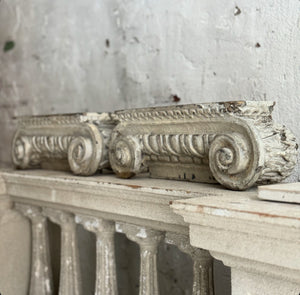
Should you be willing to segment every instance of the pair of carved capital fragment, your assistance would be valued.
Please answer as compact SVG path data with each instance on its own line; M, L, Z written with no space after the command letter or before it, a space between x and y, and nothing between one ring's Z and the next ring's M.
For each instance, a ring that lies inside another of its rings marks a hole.
M271 115L274 106L272 102L236 101L230 102L147 108L128 110L99 114L95 113L33 117L21 118L17 132L14 139L12 152L15 165L20 168L29 168L38 166L54 168L69 167L75 174L92 175L99 169L110 168L120 177L129 178L136 174L149 171L151 177L211 183L218 182L230 189L243 190L257 184L279 182L290 175L296 163L298 146L292 133L282 125L276 125L273 121Z

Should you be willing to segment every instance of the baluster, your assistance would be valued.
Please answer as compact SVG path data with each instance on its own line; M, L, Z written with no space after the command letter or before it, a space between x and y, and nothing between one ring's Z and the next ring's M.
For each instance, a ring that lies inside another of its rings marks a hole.
M209 252L205 250L194 247L190 245L189 237L184 235L173 233L167 233L166 238L166 242L170 244L176 245L181 251L191 256L193 263L193 295L214 295L213 269L213 259Z
M15 208L19 211L25 216L30 219L31 223L32 244L31 267L30 289L29 294L32 295L48 295L52 294L53 290L52 281L52 274L50 264L49 244L48 239L47 222L46 218L42 214L40 208L35 206L30 205L16 204Z
M194 261L193 270L194 274L193 293L195 295L214 295L213 274L213 258L207 250L196 248L194 250L190 255Z
M76 225L73 214L49 208L44 208L43 211L46 216L48 216L51 221L61 226L61 261L60 274L59 295L82 295L81 282L80 269L78 247L76 236Z
M82 224L85 229L96 234L96 255L97 259L96 268L96 278L95 295L117 295L117 286L116 271L115 258L114 239L115 227L114 222L105 220L99 218L86 216L82 215L77 215L75 219L76 222Z
M129 239L137 243L140 247L140 282L139 295L159 295L158 283L157 272L157 255L158 245L163 238L163 234L162 232L143 227L133 225L129 224L117 224L117 231L125 233L128 238Z

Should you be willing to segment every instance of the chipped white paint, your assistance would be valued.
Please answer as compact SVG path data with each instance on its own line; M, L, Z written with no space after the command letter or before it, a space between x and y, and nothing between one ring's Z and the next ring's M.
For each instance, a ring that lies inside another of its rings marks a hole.
M54 203L56 199L56 191L54 188L51 192L51 198Z
M80 270L78 247L76 235L76 226L73 214L69 213L63 211L45 207L43 210L44 215L48 217L51 221L57 224L61 227L61 247L60 270L59 291L59 295L82 295L81 279Z
M211 213L214 215L226 217L229 217L230 215L229 211L222 209L214 209L210 211L212 212Z
M121 233L123 233L123 231L119 223L115 223L115 226L116 232Z
M27 216L28 215L32 214L32 209L30 208L29 207L26 211Z
M45 217L41 213L41 208L34 206L27 205L21 204L16 204L15 208L21 212L25 216L30 219L31 223L32 243L31 266L31 275L30 284L29 295L35 295L39 294L44 295L51 295L53 291L52 282L52 275L50 265L50 261L49 246L48 237L47 222Z
M157 278L157 255L158 245L164 236L162 232L151 229L138 226L131 224L123 224L119 226L121 226L123 231L129 239L137 243L140 247L140 276L139 295L159 295L158 283Z
M49 279L46 279L45 282L47 292L50 293L51 292L51 288L50 281Z
M97 261L96 266L96 274L95 295L117 295L117 283L116 270L115 253L114 240L115 226L114 222L109 221L94 217L83 215L76 215L75 220L77 223L82 224L85 229L92 232L96 234L96 257Z
M146 228L145 230L145 228L141 228L137 234L136 235L137 237L142 238L147 238Z

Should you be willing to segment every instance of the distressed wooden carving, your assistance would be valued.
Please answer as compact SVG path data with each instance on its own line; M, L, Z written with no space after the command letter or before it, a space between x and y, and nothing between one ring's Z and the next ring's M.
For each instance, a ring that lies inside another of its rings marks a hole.
M109 151L110 163L115 173L121 177L127 178L149 169L151 177L194 181L211 183L218 182L229 188L237 190L244 190L257 183L272 183L281 181L290 174L296 163L297 146L295 138L291 132L283 126L274 124L271 115L274 106L274 102L237 101L239 102L227 102L150 108L120 111L116 112L112 115L115 120L119 122L112 134Z
M98 169L109 168L108 153L108 144L110 137L111 131L114 125L109 114L105 113L100 114L96 113L85 113L83 114L57 115L25 117L19 119L18 124L18 128L14 137L12 151L13 162L17 168L34 168L38 167L56 169L71 169L75 174L84 175L93 175Z

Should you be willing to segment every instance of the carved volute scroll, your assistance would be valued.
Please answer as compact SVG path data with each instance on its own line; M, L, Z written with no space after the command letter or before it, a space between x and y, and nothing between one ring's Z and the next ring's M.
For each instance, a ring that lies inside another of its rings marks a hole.
M114 172L119 176L123 178L128 178L133 176L138 173L142 172L142 149L140 144L138 138L130 136L121 136L116 138L115 138L113 142L110 146L110 161L114 168Z
M201 249L191 246L189 239L189 237L181 234L173 233L167 233L165 238L165 242L176 246L183 252L187 254L192 258L193 262L193 295L214 295L213 265L213 258L207 250Z
M72 170L74 174L85 175L93 175L98 169L109 168L108 153L108 145L110 138L111 131L114 125L112 120L110 114L104 113L100 114L96 113L86 113L82 114L59 115L24 117L19 119L18 126L13 142L12 153L13 162L17 168L25 169L30 168L42 167L54 169Z
M116 265L115 256L114 240L115 226L114 222L106 220L101 219L96 217L92 217L83 215L76 215L75 219L77 223L82 224L85 229L96 234L96 257L97 261L96 266L96 276L95 295L118 295L117 288Z
M150 177L193 181L211 183L218 182L231 189L238 190L244 190L258 183L269 183L278 182L289 176L296 163L297 147L295 137L283 126L273 124L271 114L274 106L273 102L238 101L229 102L163 107L118 111L112 114L115 121L119 122L112 134L109 153L112 168L118 176L128 178L149 168Z
M53 295L52 276L50 261L49 244L48 238L47 223L46 219L41 212L41 208L35 206L22 204L16 204L15 208L22 213L25 217L29 218L31 222L32 244L31 267L31 273L29 295L34 295L38 294L43 295Z
M158 245L165 235L162 232L151 229L130 224L117 224L116 227L118 232L125 233L127 238L137 243L140 247L140 278L139 295L159 295L158 283L157 274L157 257Z
M61 227L61 256L60 260L61 262L60 270L59 291L59 295L83 295L82 291L81 277L80 273L79 254L76 231L76 225L74 215L63 211L50 208L44 208L43 211L44 215L48 217L51 221L57 224Z

